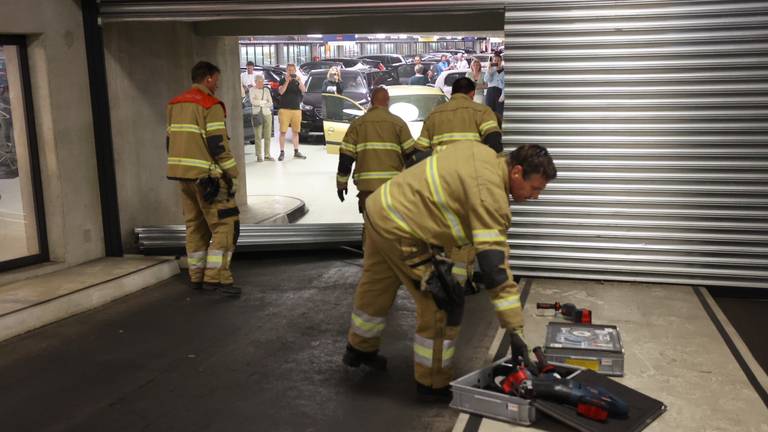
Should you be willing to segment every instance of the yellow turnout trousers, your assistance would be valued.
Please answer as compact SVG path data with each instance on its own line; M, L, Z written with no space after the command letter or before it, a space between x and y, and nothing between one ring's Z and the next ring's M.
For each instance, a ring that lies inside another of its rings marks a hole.
M417 321L416 333L414 337L414 364L416 381L426 386L440 388L448 385L452 377L452 363L455 348L454 344L459 332L459 326L452 327L446 326L446 314L437 307L430 293L420 291L419 287L423 274L423 259L429 256L427 246L411 242L406 243L382 238L367 220L364 226L364 260L362 277L356 289L350 329L348 335L349 344L360 351L371 352L379 349L382 333L385 327L386 316L394 301L397 291L401 284L405 286L413 298L416 305Z
M234 198L227 199L208 204L203 198L201 188L193 181L179 181L186 228L186 243L190 280L194 283L204 282L208 284L219 285L233 285L233 279L230 269L230 263L239 234L239 213ZM222 180L222 188L227 187Z

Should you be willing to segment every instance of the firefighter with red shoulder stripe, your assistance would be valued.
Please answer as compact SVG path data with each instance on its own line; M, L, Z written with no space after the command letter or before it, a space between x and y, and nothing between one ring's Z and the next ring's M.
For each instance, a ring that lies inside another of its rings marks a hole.
M190 279L193 288L213 291L219 289L225 296L238 297L241 293L241 288L235 287L230 268L230 263L239 234L239 210L235 201L238 175L238 167L230 148L226 127L226 110L224 104L214 96L220 76L220 69L211 63L200 61L191 69L192 87L170 101L167 108L167 178L178 181L186 227L186 247Z

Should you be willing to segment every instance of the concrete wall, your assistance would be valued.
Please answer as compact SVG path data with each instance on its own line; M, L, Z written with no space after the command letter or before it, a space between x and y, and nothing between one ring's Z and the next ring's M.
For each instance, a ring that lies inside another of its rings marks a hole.
M71 0L58 1L32 0L0 0L0 33L27 35L29 43L29 55L36 128L42 175L45 211L51 260L65 263L67 267L103 256L104 250L96 160L82 19L79 3ZM21 279L25 272L17 272Z
M190 23L112 23L104 26L104 36L120 213L124 245L127 251L135 249L133 230L136 226L184 223L176 183L166 179L166 150L165 146L166 102L190 86L189 70L198 60L207 60L217 65L223 71L217 96L226 104L228 112L228 128L233 150L240 167L244 167L243 134L239 84L239 50L237 37L196 37ZM238 202L246 203L245 181L241 181Z

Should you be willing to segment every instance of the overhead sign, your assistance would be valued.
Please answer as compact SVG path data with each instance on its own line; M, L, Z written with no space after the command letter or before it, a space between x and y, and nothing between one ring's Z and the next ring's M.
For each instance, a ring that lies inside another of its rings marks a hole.
M323 42L352 42L356 41L356 34L338 34L336 35L323 35Z

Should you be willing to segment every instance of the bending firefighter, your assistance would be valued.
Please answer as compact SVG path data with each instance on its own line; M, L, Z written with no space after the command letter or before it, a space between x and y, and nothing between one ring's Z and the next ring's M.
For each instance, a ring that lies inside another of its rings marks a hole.
M401 283L407 288L416 303L417 323L414 345L415 377L419 393L429 396L446 397L450 394L448 386L452 376L452 363L463 312L464 289L451 275L451 263L440 252L466 246L475 248L484 284L502 327L513 333L513 341L522 345L523 318L518 288L508 267L507 231L510 224L509 195L517 202L536 199L549 182L556 177L556 168L546 149L535 145L522 146L503 157L487 146L471 142L456 142L397 176L377 189L366 201L363 274L356 291L347 348L343 361L348 366L356 367L362 364L379 369L386 368L386 359L378 354L387 314Z
M224 104L214 96L221 71L214 65L207 62L199 62L191 69L192 87L169 102L167 110L167 120L168 178L179 182L186 228L186 246L191 284L196 289L215 290L221 288L222 294L237 297L242 291L233 285L233 279L229 267L239 233L239 211L234 198L237 185L238 169L229 145L225 122L226 112Z
M340 200L344 201L353 164L357 164L353 178L358 190L358 202L360 214L364 212L366 199L381 185L404 170L406 160L410 158L414 142L407 124L400 118L389 112L389 93L384 87L378 87L372 91L372 107L361 117L353 121L342 142L337 173L337 193Z

